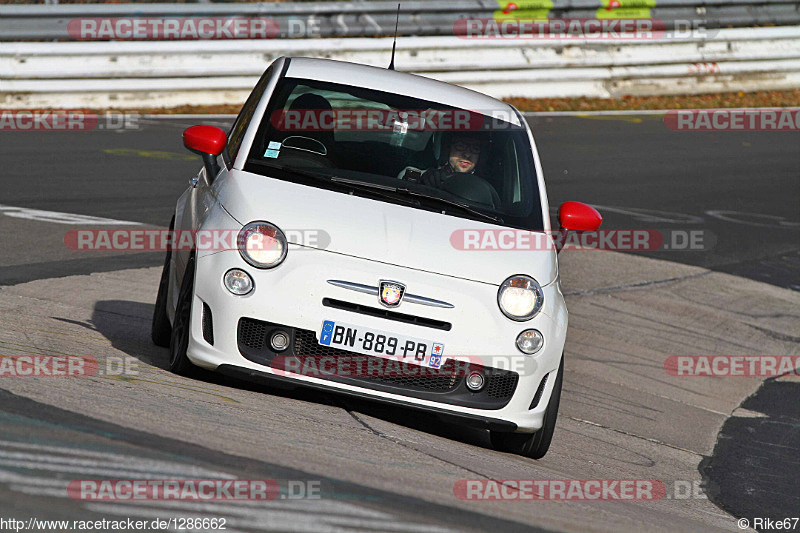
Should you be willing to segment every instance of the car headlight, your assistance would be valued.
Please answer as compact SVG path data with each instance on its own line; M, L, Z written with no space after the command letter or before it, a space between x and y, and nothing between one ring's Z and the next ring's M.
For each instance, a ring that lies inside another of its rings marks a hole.
M240 253L244 260L254 267L263 269L274 268L283 262L287 254L288 249L286 237L279 228L267 222L251 222L242 228L238 236L237 242Z
M497 295L498 304L502 312L509 318L516 321L525 321L534 317L542 307L544 299L542 288L534 279L528 276L520 275L509 277L501 286Z

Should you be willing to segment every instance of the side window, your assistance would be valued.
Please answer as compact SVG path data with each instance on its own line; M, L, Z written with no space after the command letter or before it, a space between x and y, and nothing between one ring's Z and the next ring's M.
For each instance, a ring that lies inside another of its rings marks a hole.
M519 163L517 159L516 147L512 139L509 139L507 146L507 156L506 156L508 163L505 167L508 169L510 181L512 185L512 203L516 203L520 202L522 198L521 189L521 185L519 177Z
M274 71L274 67L270 67L262 76L251 93L241 110L229 133L225 154L225 160L226 164L230 165L235 161L247 128L258 104L261 99L267 84L271 76Z
M504 200L510 203L508 210L516 216L527 217L535 207L534 201L536 186L536 178L532 160L528 162L523 155L527 148L523 143L524 136L520 135L508 138L504 146L505 172L505 190L501 194ZM532 172L523 174L519 171L527 165Z

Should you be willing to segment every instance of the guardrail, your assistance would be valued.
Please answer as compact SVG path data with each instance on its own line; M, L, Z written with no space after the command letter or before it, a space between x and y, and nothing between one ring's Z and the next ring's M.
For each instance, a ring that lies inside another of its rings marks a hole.
M308 37L310 27L318 37L365 37L386 36L394 34L397 5L394 0L381 1L220 4L79 4L42 6L20 5L0 5L0 41L53 40L74 40L68 28L71 21L89 18L129 18L166 19L203 17L220 18L268 18L276 24L281 38ZM401 2L399 33L404 36L452 35L454 26L461 18L512 18L588 19L612 17L625 18L650 18L665 21L669 27L676 21L691 21L692 25L710 28L800 24L800 3L796 0L513 0L423 0Z
M498 97L520 96L551 97L645 95L790 89L800 87L800 26L779 27L722 29L708 36L666 34L662 39L641 41L612 40L526 41L501 39L476 42L456 37L409 37L398 40L397 68L461 85ZM323 57L385 67L389 63L391 39L350 38L346 39L34 43L6 43L0 46L0 108L147 107L242 103L267 65L281 55Z

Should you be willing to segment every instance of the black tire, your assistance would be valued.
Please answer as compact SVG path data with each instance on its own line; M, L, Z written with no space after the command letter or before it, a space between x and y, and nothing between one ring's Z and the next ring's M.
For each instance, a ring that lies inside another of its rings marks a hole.
M563 380L564 368L564 359L562 354L561 362L558 370L554 387L548 406L545 412L543 427L535 433L529 434L502 432L490 431L490 437L492 445L496 450L521 455L535 459L540 459L545 456L549 449L552 439L557 419Z
M157 298L155 304L152 322L151 333L151 337L154 344L161 347L169 347L171 338L172 328L167 311L167 301L169 286L169 280L171 256L171 249L168 248L158 290ZM170 223L169 231L173 231L175 218L173 216Z
M195 367L188 358L187 351L191 330L191 317L195 271L195 259L192 255L187 264L180 290L173 323L170 344L170 353L169 368L171 372L184 376L190 375Z

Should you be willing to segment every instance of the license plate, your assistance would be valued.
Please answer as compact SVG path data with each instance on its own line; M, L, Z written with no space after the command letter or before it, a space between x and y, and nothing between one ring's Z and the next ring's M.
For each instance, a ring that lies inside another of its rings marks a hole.
M424 339L403 336L387 332L340 322L325 320L322 324L321 330L318 336L320 345L327 346L379 357L396 359L431 368L439 368L447 360L444 356L444 344Z

